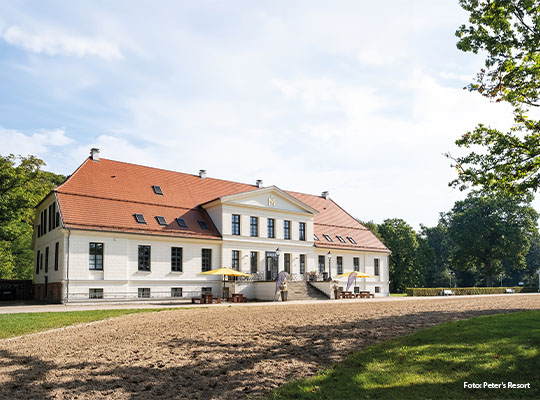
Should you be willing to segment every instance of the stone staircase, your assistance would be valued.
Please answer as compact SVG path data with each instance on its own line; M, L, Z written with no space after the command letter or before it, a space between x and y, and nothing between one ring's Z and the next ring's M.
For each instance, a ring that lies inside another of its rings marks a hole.
M328 296L316 288L305 281L287 281L288 295L288 300L328 300Z

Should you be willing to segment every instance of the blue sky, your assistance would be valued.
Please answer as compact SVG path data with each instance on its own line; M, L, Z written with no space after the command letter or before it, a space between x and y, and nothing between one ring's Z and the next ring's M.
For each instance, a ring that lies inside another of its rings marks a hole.
M463 90L481 66L481 57L463 53L456 49L455 29L468 18L455 1L395 1L382 4L370 1L23 1L0 1L0 154L35 154L46 161L48 170L69 175L87 156L91 147L100 147L102 157L191 173L205 168L211 177L249 182L262 178L265 185L316 194L329 189L331 197L357 218L379 222L392 217L403 218L415 227L435 224L441 211L448 211L464 194L447 186L455 173L441 153L460 154L452 142L480 121L503 129L512 123L511 109Z

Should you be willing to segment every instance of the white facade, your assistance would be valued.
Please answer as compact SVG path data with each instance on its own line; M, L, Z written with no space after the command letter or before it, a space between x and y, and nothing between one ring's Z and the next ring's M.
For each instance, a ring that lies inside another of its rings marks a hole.
M388 252L372 252L347 249L316 247L314 239L314 218L317 211L275 187L271 187L252 192L226 196L202 205L214 223L222 238L208 239L64 228L60 214L60 225L38 236L42 212L49 209L57 201L53 192L37 207L36 232L34 239L35 258L34 283L42 288L41 297L54 301L67 301L88 300L96 290L101 293L104 299L135 299L141 296L140 291L149 289L151 298L168 298L181 287L182 297L187 298L200 295L203 288L209 288L216 295L221 295L222 276L201 275L203 248L211 251L211 269L223 267L233 268L233 252L239 252L239 270L246 273L256 273L259 279L271 279L270 263L276 259L266 260L267 253L274 253L279 249L278 266L275 271L284 271L286 257L290 260L290 273L294 279L304 279L303 273L319 270L319 256L324 256L326 270L333 278L337 273L337 259L341 256L343 268L342 273L353 271L354 259L358 259L359 271L375 275L375 264L378 259L379 273L376 278L357 279L360 290L369 290L377 296L388 295ZM266 299L270 285L261 285L256 289L248 283L238 283L239 287L248 297ZM102 269L91 269L90 245L98 243L103 253ZM139 246L150 246L150 271L144 271L139 269ZM171 267L171 251L173 247L182 249L182 271L173 271ZM233 234L233 215L240 217L240 234ZM268 219L274 219L274 238L268 235ZM256 236L252 236L251 218L256 217L258 228ZM52 295L50 288L43 288L46 276L47 285L55 285L60 292ZM290 221L290 238L285 238L284 221ZM252 270L251 260L252 252L257 252L256 271ZM300 240L300 224L305 224L305 240ZM44 258L48 248L48 259L47 273L45 267L46 261L41 261L37 256ZM300 261L303 255L306 267L301 271ZM340 286L346 286L346 279L340 282ZM331 256L329 267L328 252ZM58 260L56 270L55 256Z

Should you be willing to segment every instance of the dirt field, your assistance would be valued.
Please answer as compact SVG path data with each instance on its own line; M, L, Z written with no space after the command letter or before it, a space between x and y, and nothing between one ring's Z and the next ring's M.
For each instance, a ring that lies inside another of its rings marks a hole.
M540 295L510 295L503 296L379 302L368 300L346 303L328 301L312 304L272 306L228 307L166 311L157 313L130 315L111 320L0 341L0 399L77 398L151 399L155 398L234 399L259 396L289 380L313 374L320 368L342 359L349 353L373 343L445 321L489 314L529 309L540 309Z

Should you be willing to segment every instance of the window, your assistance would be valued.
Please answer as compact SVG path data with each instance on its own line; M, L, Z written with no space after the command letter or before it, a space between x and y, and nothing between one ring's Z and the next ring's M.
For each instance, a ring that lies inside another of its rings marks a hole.
M56 242L55 245L55 249L54 266L54 270L57 271L58 271L59 261L59 242Z
M41 253L40 258L40 270L44 269L43 268L43 261L44 255L45 254Z
M59 211L56 211L55 216L55 225L56 227L60 226L60 215Z
M250 254L250 272L253 273L257 273L258 267L258 253L253 251Z
M183 271L182 248L180 247L171 247L171 271L177 272L181 272Z
M236 214L232 214L232 235L240 235L240 215Z
M43 222L42 226L43 234L46 234L47 232L47 209L43 210Z
M336 235L337 239L342 243L346 243L342 236L338 235Z
M306 255L302 254L299 256L300 270L300 274L304 274L306 272L305 267L305 256Z
M146 224L145 218L144 218L143 214L134 214L135 219L137 223L142 224Z
M209 230L209 228L206 222L207 221L202 220L198 220L198 222L200 226L203 230Z
M176 218L177 222L179 226L179 227L183 228L187 228L187 226L184 219L182 218Z
M202 287L202 295L208 295L212 294L212 288L210 287Z
M103 243L89 243L89 270L103 270Z
M149 246L139 245L138 248L138 270L141 271L150 271L151 267L151 247Z
M175 287L171 288L171 297L182 297L183 293L182 292L182 288L173 288Z
M211 249L202 249L202 272L205 272L211 270Z
M356 242L352 237L348 236L347 235L347 239L353 244L357 244Z
M162 216L156 216L156 219L159 225L161 225L166 226L167 224L166 219Z
M48 225L49 226L48 230L50 231L54 229L54 222L53 208L53 204L51 204L48 209L49 210Z
M343 274L343 258L342 256L338 256L336 257L337 267L337 274Z
M289 274L291 273L291 254L289 253L285 253L284 256L284 267L285 271Z
M379 260L380 259L376 258L374 260L374 274L375 276L379 276L380 275L379 266Z
M89 299L103 299L103 289L91 289L93 288L89 289Z
M318 261L319 273L321 273L325 271L325 256L323 255L319 255L318 257Z
M40 259L41 257L39 249L37 252L36 263L36 274L39 274Z
M49 247L46 247L45 252L45 273L48 273L49 257Z
M275 225L275 220L271 218L269 218L267 222L267 228L268 238L275 238L275 233L274 229Z
M251 216L250 219L250 236L255 237L259 236L258 235L258 217L255 217Z
M150 298L150 288L138 288L138 298Z
M323 234L324 238L329 242L333 242L333 241L329 235L325 234Z
M380 287L379 286L375 286L375 293L380 293Z
M300 241L304 241L306 240L305 231L305 224L304 222L300 222L299 225L299 239Z
M359 257L354 257L353 260L353 265L354 271L360 271L359 262Z
M231 263L232 269L239 271L240 261L240 251L236 250L232 250L232 265Z
M161 187L157 185L154 185L152 186L155 194L159 195L163 195L163 193Z
M314 239L315 241L319 241L319 239L317 235L315 233L314 235Z
M291 222L287 220L285 220L284 223L284 239L288 240L291 239L290 232L290 228Z
M38 238L41 237L41 224L38 224L38 229L37 227L38 234L37 232Z

